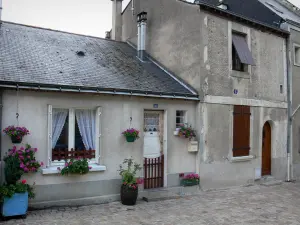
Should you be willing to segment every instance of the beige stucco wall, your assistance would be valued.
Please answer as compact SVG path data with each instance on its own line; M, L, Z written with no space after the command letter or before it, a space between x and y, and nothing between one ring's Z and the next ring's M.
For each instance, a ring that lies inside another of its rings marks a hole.
M34 147L38 147L37 159L46 162L47 160L47 104L55 106L86 108L102 106L101 125L102 132L101 145L101 164L106 166L107 170L103 172L92 172L83 176L71 176L63 177L59 175L43 175L39 173L28 176L29 183L34 182L39 185L92 181L114 179L120 179L117 171L124 158L132 157L138 162L142 164L143 160L143 113L145 109L153 109L153 104L158 104L159 108L154 110L166 110L167 119L167 136L165 139L167 143L167 173L171 174L183 172L196 172L196 159L195 154L187 153L187 140L174 136L176 110L186 110L188 123L195 125L195 114L196 102L180 100L171 100L148 98L143 98L124 96L111 96L84 94L74 94L46 92L37 92L21 91L19 95L19 125L27 127L31 131L31 135L24 138L23 143L29 143ZM4 91L3 98L3 116L2 121L3 127L13 124L16 125L16 121L15 114L17 106L17 96L15 91ZM132 116L132 126L141 131L141 138L133 143L127 143L121 132L130 126L130 116ZM10 139L6 136L2 136L2 155L12 146Z

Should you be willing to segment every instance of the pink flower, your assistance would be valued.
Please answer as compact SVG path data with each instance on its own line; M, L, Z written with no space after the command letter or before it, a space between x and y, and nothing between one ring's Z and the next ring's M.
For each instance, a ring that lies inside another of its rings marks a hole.
M28 172L29 170L26 166L24 169L24 172Z
M92 169L92 167L90 166L87 168Z
M25 165L24 166L23 162L20 163L20 168L24 169Z
M44 166L44 163L42 162L39 164L42 166Z
M26 157L29 159L32 157L28 156Z
M23 185L24 184L26 183L26 182L25 178L24 180L21 181Z
M62 169L60 167L56 167L58 168L56 169L60 171Z
M65 163L65 167L69 166L68 165L68 163Z
M39 150L36 148L34 148L34 152L37 152Z

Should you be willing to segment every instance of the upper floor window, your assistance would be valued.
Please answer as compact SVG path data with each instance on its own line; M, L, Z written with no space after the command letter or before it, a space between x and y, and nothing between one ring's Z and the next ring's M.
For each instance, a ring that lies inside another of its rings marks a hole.
M300 45L298 45L294 44L294 65L300 66Z
M233 34L232 32L232 68L233 70L242 71L247 71L248 65L254 65L254 61L251 53L248 46L246 39L246 35L234 32Z

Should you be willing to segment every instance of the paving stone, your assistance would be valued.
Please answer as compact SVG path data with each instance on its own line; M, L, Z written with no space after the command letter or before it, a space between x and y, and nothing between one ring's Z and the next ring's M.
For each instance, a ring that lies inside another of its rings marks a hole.
M248 187L242 187L204 192L194 196L187 196L180 198L152 202L138 201L136 206L130 207L121 205L118 201L108 204L79 207L70 207L32 211L28 212L27 219L13 219L0 224L27 225L98 225L121 225L125 224L136 225L163 225L230 225L234 224L253 225L300 225L300 183L281 183L281 185L269 186L256 185Z

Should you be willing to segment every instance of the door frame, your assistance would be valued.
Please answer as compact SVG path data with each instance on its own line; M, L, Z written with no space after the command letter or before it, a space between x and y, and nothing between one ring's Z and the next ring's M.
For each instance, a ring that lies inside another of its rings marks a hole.
M143 111L143 124L144 122L144 115L145 111L152 112L158 112L162 113L163 117L164 125L163 123L164 128L163 139L163 145L164 163L164 187L167 187L167 171L168 165L167 154L168 150L167 152L168 144L167 146L168 141L167 136L168 138L168 116L167 118L168 112L167 114L168 110L166 109L160 109L154 110L156 109L150 109L144 108ZM145 172L146 171L143 171L143 177ZM143 158L144 160L144 156L143 154ZM143 129L144 131L144 128Z
M262 137L261 142L261 176L265 176L272 175L272 141L273 143L272 135L273 137L272 132L273 134L272 129L272 124L269 120L265 121L262 128L262 132L261 137ZM264 175L263 174L263 162L264 164L263 156L263 152L264 148L262 144L264 139L263 134L264 128L266 124L268 124L270 128L270 141L269 139L270 145L269 149L270 153L270 174Z

